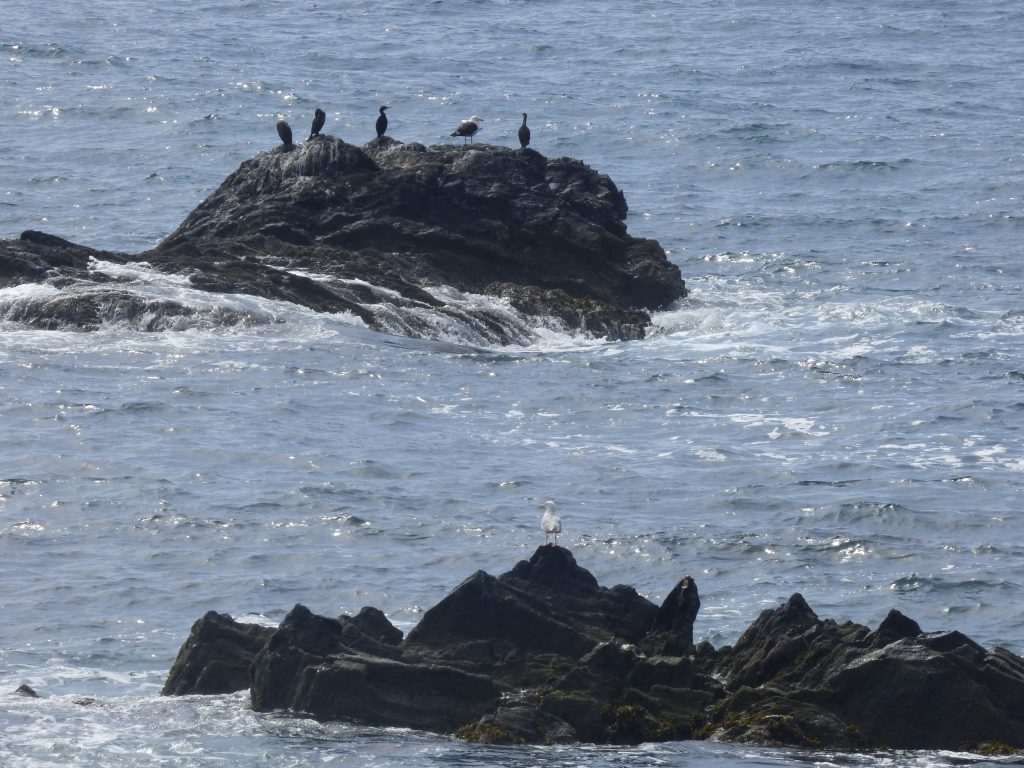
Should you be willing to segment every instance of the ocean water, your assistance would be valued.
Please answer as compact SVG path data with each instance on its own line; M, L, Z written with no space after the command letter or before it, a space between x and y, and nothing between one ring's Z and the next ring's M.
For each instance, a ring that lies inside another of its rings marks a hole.
M897 766L1021 765L1023 761L944 752L845 754L688 742L628 747L486 748L428 734L249 712L246 696L163 698L157 692L192 622L210 608L273 625L298 601L328 616L377 605L403 630L473 570L506 571L541 543L538 503L555 498L566 528L562 541L603 584L630 583L657 603L684 574L695 578L703 600L695 635L718 646L734 641L759 612L800 591L821 617L875 624L896 607L930 630L959 629L980 642L1024 653L1024 445L1024 75L1019 64L1024 8L1011 0L583 2L576 0L164 3L118 0L37 4L0 0L1 237L39 228L94 247L132 252L156 245L243 160L278 143L273 123L285 117L301 138L317 105L329 114L325 131L359 145L371 138L378 105L388 104L394 138L440 144L464 117L485 117L478 140L512 146L521 111L528 112L538 152L577 157L611 176L627 195L630 233L659 240L682 270L692 296L656 316L649 339L626 344L592 340L537 326L523 345L496 349L443 325L423 339L368 331L355 320L248 297L206 295L139 265L121 270L129 289L202 308L204 321L149 334L114 322L93 333L31 331L10 319L20 302L56 289L34 286L0 291L0 765L41 766ZM223 310L240 311L249 322L217 323ZM42 698L11 695L24 682Z

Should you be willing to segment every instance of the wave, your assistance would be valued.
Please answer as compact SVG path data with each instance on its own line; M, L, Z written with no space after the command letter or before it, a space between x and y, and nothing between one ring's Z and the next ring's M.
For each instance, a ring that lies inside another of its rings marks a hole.
M853 160L828 162L810 166L815 170L820 170L829 172L834 171L849 173L868 172L872 173L885 172L895 172L915 164L915 161L909 158L902 158L894 161L876 160Z
M63 47L56 43L41 44L37 43L28 43L17 42L0 43L0 52L16 57L62 58L70 53Z
M975 341L982 340L994 347L1020 337L1021 316L944 302L929 293L865 296L859 292L856 302L848 299L849 288L801 281L801 273L820 279L820 264L782 254L730 254L718 261L738 271L737 276L721 275L690 279L690 296L665 311L654 313L649 340L663 350L682 341L687 352L744 351L761 360L806 360L810 354L823 366L873 354L913 364L935 364L937 352L928 342L948 347L950 341L963 341L963 353L977 356L982 350ZM789 286L779 289L773 275L787 277Z
M195 328L208 329L270 322L267 318L253 312L220 305L190 305L174 299L146 296L120 286L100 285L78 285L62 289L47 285L24 285L0 290L0 325L48 330L95 330L104 326L136 331L177 331Z
M1024 313L947 303L928 293L857 295L857 302L847 298L854 289L810 255L741 252L710 255L704 261L720 273L690 279L690 297L654 314L643 347L668 358L722 357L778 367L794 365L821 375L857 378L851 363L882 360L903 365L932 366L965 359L1000 360L1019 339ZM0 290L0 330L92 330L217 333L276 327L280 333L300 337L346 328L369 328L366 321L350 313L324 314L279 300L248 295L218 293L197 289L186 276L164 273L144 263L123 264L94 260L81 281L57 284L28 284ZM601 349L607 355L633 346L582 336L555 318L538 319L518 312L505 299L438 286L426 290L424 300L405 297L393 290L362 281L296 271L297 275L328 285L353 298L382 334L481 350L510 346L537 353ZM876 269L877 261L852 265L853 271Z
M1021 584L1006 580L998 579L980 579L972 578L960 579L937 576L922 576L912 572L910 575L896 579L888 586L891 591L902 593L920 591L940 593L951 593L958 596L986 594L990 595L994 592L1004 591L1013 594L1020 590Z
M0 331L36 330L81 332L95 331L159 333L174 332L226 333L276 327L297 338L329 332L327 328L369 328L364 320L351 313L321 313L288 302L244 294L215 293L194 288L187 276L166 274L143 262L124 264L92 260L87 278L67 284L25 284L0 290ZM394 290L359 280L295 271L296 275L346 290L371 317L383 340L390 336L455 345L456 349L492 350L509 345L535 351L567 351L607 346L607 341L583 336L556 318L535 318L519 312L502 298L466 292L442 285L425 290L430 302L409 299Z

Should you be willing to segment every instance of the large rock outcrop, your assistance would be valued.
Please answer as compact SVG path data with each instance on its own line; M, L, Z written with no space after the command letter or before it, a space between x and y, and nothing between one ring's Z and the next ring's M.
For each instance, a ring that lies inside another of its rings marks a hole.
M155 249L132 255L92 250L44 233L25 232L19 240L0 241L0 288L34 281L69 290L0 308L0 316L38 327L94 328L104 322L125 320L154 331L190 320L196 310L177 300L158 301L132 294L129 280L109 276L101 264L146 263L159 271L186 276L192 289L228 294L246 294L292 302L321 312L350 312L375 329L431 338L455 327L481 342L506 343L528 341L532 323L553 322L564 328L616 339L641 339L654 311L686 295L684 280L656 241L632 237L626 231L627 202L612 180L578 161L488 145L426 147L381 137L360 148L325 134L299 145L281 146L244 162ZM229 311L213 322L256 322ZM491 303L463 300L470 295L490 296Z
M914 621L893 610L875 631L851 621L843 624L819 619L798 593L778 609L763 612L734 645L718 654L717 672L724 677L729 695L715 706L711 725L721 739L851 748L882 747L913 749L976 749L988 744L1024 748L1024 660L1000 647L988 651L957 631L924 633Z
M693 646L693 625L700 603L695 582L684 576L659 607L625 586L603 588L563 547L545 545L501 577L476 572L427 612L405 638L377 609L366 608L355 617L325 618L297 605L275 632L266 630L259 651L235 638L256 632L212 612L194 625L163 691L172 694L222 691L225 669L233 670L234 691L249 686L254 709L288 709L322 718L428 729L488 743L550 743L579 741L614 743L693 738L856 750L886 747L1001 751L1024 748L1024 660L1002 648L986 650L958 632L924 633L914 621L893 610L877 628L819 619L799 594L758 618L733 646L716 650L706 643ZM247 664L247 678L237 674Z

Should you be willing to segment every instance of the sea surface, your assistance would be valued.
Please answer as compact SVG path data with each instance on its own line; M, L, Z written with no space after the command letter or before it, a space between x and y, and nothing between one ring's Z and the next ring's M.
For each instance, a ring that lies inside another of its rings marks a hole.
M821 617L876 625L895 607L929 630L959 629L981 643L1024 653L1024 120L1024 8L1018 0L633 0L464 0L344 2L69 0L58 4L0 0L0 237L38 228L96 248L133 252L154 246L243 161L278 144L274 123L284 117L302 139L317 105L328 113L326 131L359 145L371 138L378 105L387 104L394 138L439 145L470 114L485 118L477 140L511 146L525 110L538 152L576 157L612 177L630 202L629 232L661 241L693 293L656 317L648 340L617 344L538 326L526 345L492 349L452 327L419 339L368 331L354 317L325 315L252 297L210 295L139 266L121 269L131 289L201 307L243 309L254 321L228 328L208 320L153 334L112 323L93 333L32 331L8 319L37 285L0 292L0 766L531 766L643 767L1024 765L1024 760L945 752L847 754L689 742L637 746L479 747L436 735L250 712L245 695L165 698L158 691L193 621L210 609L273 625L297 602L329 616L377 605L404 631L473 570L503 573L541 544L538 503L556 499L566 528L561 541L604 584L629 583L657 603L687 573L703 599L695 635L718 646L733 642L757 615L799 591ZM41 693L37 700L11 694L23 682Z

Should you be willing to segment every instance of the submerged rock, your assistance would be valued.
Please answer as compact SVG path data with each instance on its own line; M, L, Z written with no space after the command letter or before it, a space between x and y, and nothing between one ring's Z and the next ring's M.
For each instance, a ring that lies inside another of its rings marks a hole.
M108 279L97 263L143 262L161 271L185 276L195 290L275 298L323 312L355 314L370 328L436 337L447 322L462 326L487 343L524 341L529 326L510 320L511 314L610 339L642 339L650 312L687 295L684 281L657 242L627 235L625 197L610 179L578 161L483 144L426 147L381 137L360 148L325 134L299 145L281 146L245 161L155 249L132 255L92 250L44 233L26 232L18 241L0 241L0 287L32 282L96 286ZM79 292L66 302L83 308L28 305L13 320L40 327L79 327L88 331L107 318L94 307L103 301ZM162 316L181 314L181 308L140 304L132 310L124 299L125 312ZM456 301L451 293L491 296L492 304Z
M603 587L561 546L540 546L531 558L498 577L477 571L430 610L405 638L377 609L364 609L356 617L326 618L297 605L276 630L231 627L231 618L211 613L195 624L163 691L167 693L197 693L233 669L233 686L248 680L255 710L292 710L319 718L428 729L483 743L619 743L696 738L856 750L874 748L1010 750L1024 748L1024 660L1002 648L986 650L958 632L923 633L917 623L893 610L875 631L859 624L820 620L800 594L758 617L732 647L693 646L693 625L701 602L694 581L683 577L659 608L627 586ZM252 637L253 643L242 648L236 636Z

